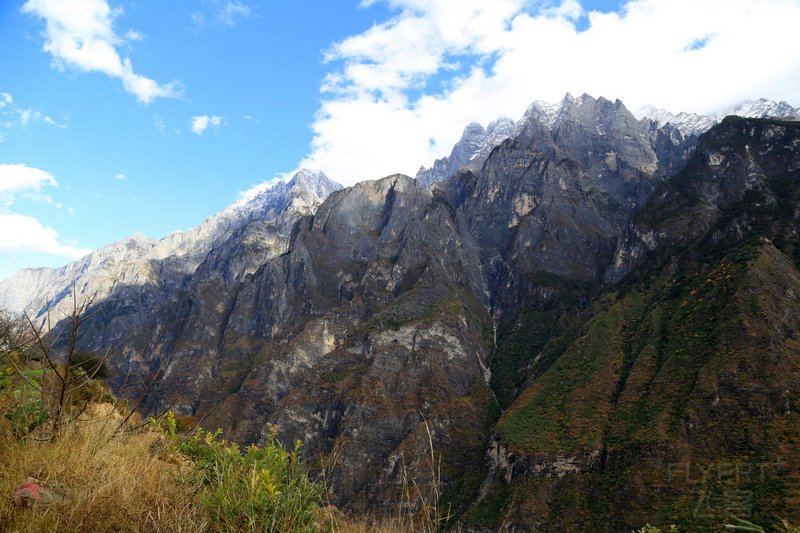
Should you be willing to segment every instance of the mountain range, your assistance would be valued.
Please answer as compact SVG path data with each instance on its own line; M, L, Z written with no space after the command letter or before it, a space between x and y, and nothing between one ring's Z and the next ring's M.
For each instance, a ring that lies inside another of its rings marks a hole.
M90 300L77 340L83 351L116 348L109 365L116 393L140 400L144 414L170 409L243 443L262 443L273 429L285 443L301 438L308 464L322 465L336 505L373 514L393 513L406 480L426 488L441 483L442 501L460 525L475 531L493 531L502 526L518 531L629 530L646 522L673 523L686 530L720 527L735 500L742 517L800 519L795 503L800 496L797 393L800 377L797 337L800 285L800 126L798 109L761 100L738 109L757 118L674 115L649 108L639 119L618 100L568 95L557 105L533 103L518 122L501 118L485 128L471 123L451 153L412 177L395 175L343 189L320 173L305 171L205 220L198 228L154 241L139 236L115 243L61 269L25 270L0 283L1 306L41 318L70 312L73 291ZM429 461L437 456L440 480Z

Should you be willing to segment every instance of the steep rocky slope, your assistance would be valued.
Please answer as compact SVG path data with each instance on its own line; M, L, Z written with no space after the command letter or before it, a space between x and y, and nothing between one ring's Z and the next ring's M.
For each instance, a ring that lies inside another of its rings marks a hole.
M147 306L153 306L153 299L168 298L183 286L210 251L228 239L231 234L253 221L268 222L262 232L261 259L240 264L237 276L268 257L282 253L286 248L293 222L302 216L312 213L329 194L341 187L319 172L301 170L288 183L281 182L258 193L252 197L235 203L219 213L206 219L197 227L184 232L175 232L160 240L149 239L140 234L104 247L79 260L60 268L23 269L0 283L0 307L14 313L26 313L32 317L42 317L49 312L54 320L71 314L73 301L66 297L75 287L81 300L104 300L121 287L136 298L149 300ZM160 296L148 290L148 286L160 288Z
M715 461L766 465L774 456L797 461L791 450L797 357L793 317L797 275L797 123L728 119L697 140L674 127L636 119L621 102L583 95L546 108L535 104L499 145L479 142L462 154L481 154L449 178L429 184L399 174L336 191L307 216L253 218L214 243L180 284L167 290L152 278L135 287L119 285L91 307L81 330L80 347L98 350L118 345L110 366L116 390L139 401L145 414L171 408L243 443L260 442L273 428L285 442L303 439L306 458L323 470L337 505L380 514L420 503L399 497L413 480L429 501L439 466L445 505L470 527L494 529L504 520L520 530L618 530L672 520L699 527L721 519L693 515L695 483L677 481L676 469ZM793 501L797 483L776 470L745 487L721 485L709 489L719 500L735 490L760 494L751 506L766 514Z
M766 525L781 516L797 522L799 456L795 448L800 436L797 408L800 367L797 324L800 279L798 245L800 182L800 124L730 118L703 136L692 159L682 172L661 187L634 219L616 254L609 279L626 278L591 304L561 335L544 343L524 389L500 418L490 451L484 499L474 507L475 522L490 526L503 516L522 531L574 530L621 531L647 522L676 523L684 530L714 530L733 516L752 517ZM488 507L496 509L494 517L478 511Z
M325 458L337 504L376 511L385 500L394 502L404 480L417 479L422 486L430 476L428 445L442 451L442 477L448 488L462 483L463 465L482 455L494 414L514 397L528 361L494 358L495 327L503 328L534 302L546 308L564 300L563 321L572 317L604 274L628 222L668 171L690 153L693 140L674 135L667 151L658 145L663 135L635 119L621 103L586 96L566 102L554 122L529 113L515 139L507 139L492 150L478 171L461 170L453 179L427 187L418 180L397 175L332 193L314 215L297 221L285 254L270 258L252 252L260 241L258 220L244 227L209 253L189 281L143 321L126 319L124 298L113 296L95 306L83 329L83 346L98 349L112 342L122 345L111 366L119 389L133 397L147 397L143 407L148 413L169 407L225 429L227 435L243 442L256 442L274 425L285 440L303 439L309 458ZM229 275L232 262L252 265L244 275Z
M479 170L493 149L506 139L515 139L526 125L532 122L543 125L543 129L550 131L563 123L575 120L575 107L581 108L585 99L590 105L594 99L586 95L576 98L568 93L560 102L552 103L537 101L531 104L521 119L515 122L508 118L501 118L488 124L485 130L479 123L471 123L464 130L461 138L454 146L449 156L437 159L430 168L421 167L415 177L426 184L449 179L462 169L474 171ZM710 115L682 112L677 114L651 106L645 106L633 113L641 120L638 129L642 129L653 138L651 143L657 152L668 151L678 147L685 150L685 141L703 133L728 115L757 118L800 119L800 110L784 102L776 102L762 98L754 101L746 101L730 109ZM600 125L597 133L604 135L605 127ZM674 172L680 168L672 167L669 171Z

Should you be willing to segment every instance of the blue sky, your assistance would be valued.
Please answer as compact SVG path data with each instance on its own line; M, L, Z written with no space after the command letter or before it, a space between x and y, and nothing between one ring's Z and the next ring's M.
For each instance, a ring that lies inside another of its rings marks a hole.
M623 2L493 0L282 1L210 0L163 2L152 0L22 0L0 2L0 279L23 267L57 266L137 231L153 238L193 226L237 199L243 191L308 165L347 185L399 171L411 174L449 151L468 121L487 122L499 116L518 118L533 99L558 100L568 91L622 99L632 110L647 103L675 111L707 112L760 96L800 104L800 46L792 37L800 20L798 0L766 0L756 3L735 0L638 0Z

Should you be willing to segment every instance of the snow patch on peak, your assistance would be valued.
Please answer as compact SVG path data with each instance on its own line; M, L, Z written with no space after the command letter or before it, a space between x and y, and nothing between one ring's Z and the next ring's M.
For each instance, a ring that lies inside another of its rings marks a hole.
M662 126L669 124L681 131L685 135L698 135L709 129L716 123L714 119L708 116L694 113L682 112L675 114L666 110L648 105L637 110L634 114L641 119L648 119Z
M746 101L736 106L729 110L721 116L718 113L717 118L721 119L728 115L736 115L749 118L771 118L800 120L800 108L796 108L784 101L777 102L763 98L753 101Z
M686 135L699 135L709 129L728 115L735 115L747 118L772 118L794 120L800 120L800 109L794 107L784 101L777 102L763 98L756 100L746 101L736 106L718 111L709 115L686 112L682 112L675 114L666 110L649 105L638 109L635 114L639 118L646 118L660 125L670 124Z
M561 102L551 103L539 100L532 103L526 111L521 120L523 122L533 117L537 119L550 129L554 127L560 112L565 103L573 101L572 97L568 92L566 97Z

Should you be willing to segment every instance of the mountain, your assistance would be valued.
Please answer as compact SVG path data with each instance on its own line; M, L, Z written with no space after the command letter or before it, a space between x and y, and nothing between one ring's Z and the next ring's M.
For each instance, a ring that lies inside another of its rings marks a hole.
M552 132L572 120L577 120L584 112L584 103L591 107L595 99L585 94L576 98L568 93L561 102L554 104L538 101L531 104L519 121L515 122L507 118L502 118L490 123L485 130L480 124L472 123L465 128L461 138L454 146L449 156L436 160L431 168L421 167L416 176L418 180L427 185L450 178L463 168L474 172L479 170L493 149L507 139L516 137L527 127L535 126L534 130L528 132L528 136L537 134L539 128ZM665 123L653 124L642 121L634 125L635 119L627 126L635 130L635 134L653 137L650 141L651 147L658 149L662 147L668 150L677 146L684 148L692 142L689 137L696 132L688 133ZM608 125L602 118L594 124L597 134L604 135ZM660 137L671 141L666 145L656 143L655 138Z
M452 176L461 168L470 168L477 171L493 148L500 144L505 139L516 136L521 125L507 118L501 118L490 123L485 130L479 123L471 123L465 128L461 138L454 146L449 156L436 160L431 168L421 167L416 176L419 181L426 185L447 179Z
M754 101L746 101L734 107L710 115L682 112L676 115L668 111L650 106L645 106L637 111L638 116L652 120L658 124L664 125L668 123L680 130L686 135L698 135L706 131L725 117L730 115L753 118L800 119L800 109L794 107L784 101L776 102L762 98Z
M72 310L73 301L67 297L76 286L79 299L105 300L118 286L137 287L158 286L167 294L183 285L210 251L224 241L231 234L254 220L270 221L270 228L264 238L266 256L282 253L286 246L293 221L312 212L333 191L341 188L320 172L301 170L288 182L280 182L259 192L251 198L236 202L219 213L206 219L197 227L185 232L175 232L160 240L149 239L139 234L99 249L79 260L60 268L23 269L0 283L0 307L15 313L25 312L34 317L43 317L49 310L54 318L68 315Z
M677 524L682 531L714 531L733 515L769 525L781 516L796 523L800 458L793 443L800 437L796 393L800 378L796 322L800 276L797 203L800 195L800 123L730 117L704 134L685 168L658 188L631 222L617 248L606 278L610 284L571 324L527 356L532 360L524 388L499 419L490 449L484 499L474 507L498 506L509 527L550 531L572 530L621 531L644 523ZM537 326L532 321L501 339L498 353L524 350L519 340L537 333ZM748 468L760 474L746 477Z
M520 120L515 122L508 118L499 118L484 129L479 123L471 123L465 128L461 138L454 146L449 156L437 159L430 168L421 167L415 177L426 185L451 178L460 169L479 170L491 151L505 139L516 137L532 117L548 129L552 129L574 116L570 108L581 101L586 95L576 98L568 93L560 103L537 101L531 104ZM731 115L754 118L800 119L800 110L785 102L776 102L763 98L753 101L746 101L736 106L709 116L700 114L683 112L677 114L652 106L645 106L634 112L638 118L653 121L653 125L642 124L646 128L652 130L651 135L657 134L670 139L675 144L680 145L688 138L702 134L725 117Z
M638 120L619 102L585 96L567 99L552 124L533 112L520 122L518 133L492 149L478 170L462 169L450 180L427 185L400 174L333 192L312 215L297 219L283 254L258 254L262 226L257 220L234 232L206 255L189 280L162 300L153 300L146 313L129 313L136 304L123 288L93 306L83 324L79 343L88 350L120 345L110 369L118 391L133 398L146 398L141 408L149 414L170 407L185 416L193 416L242 443L262 441L272 426L286 443L301 438L309 460L324 459L331 466L327 474L337 504L368 512L391 512L382 502L393 502L399 485L411 476L424 485L431 475L425 452L429 444L449 452L442 457L442 483L451 488L460 483L464 465L481 455L493 425L493 414L507 407L524 384L525 362L496 353L494 332L516 323L523 308L553 309L553 325L571 320L601 281L630 220L671 169L684 164L695 140ZM233 274L248 265L246 276Z
M563 531L627 531L649 523L676 524L686 531L718 529L732 505L767 524L777 516L798 521L795 503L800 491L796 392L800 383L796 319L800 283L797 204L800 195L800 122L729 117L698 137L667 124L637 118L618 100L569 95L556 106L532 105L520 121L487 128L467 127L464 144L440 164L442 180L394 175L331 192L318 207L276 223L257 217L225 234L200 258L192 273L170 287L150 278L135 286L116 285L88 308L77 339L82 351L116 347L109 368L114 389L148 415L170 409L243 444L264 442L273 430L282 442L303 441L303 455L330 487L332 504L372 515L391 515L404 506L417 511L421 499L407 496L409 487L453 514L453 522L468 530Z

